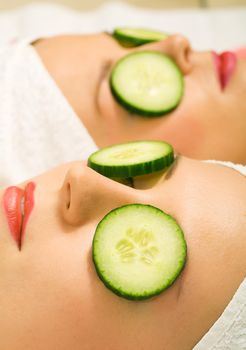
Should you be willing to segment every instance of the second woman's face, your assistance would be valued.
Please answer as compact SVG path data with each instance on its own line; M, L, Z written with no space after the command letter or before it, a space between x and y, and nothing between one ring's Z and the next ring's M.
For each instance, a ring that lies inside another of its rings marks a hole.
M218 317L240 282L243 274L242 264L238 264L233 257L243 255L242 246L238 244L237 236L242 234L245 223L245 179L234 170L180 157L166 173L159 172L154 178L144 177L134 181L134 189L99 175L82 162L76 162L59 167L32 180L34 184L34 205L26 225L20 251L10 232L3 206L4 190L0 191L0 223L1 227L0 248L0 348L13 350L36 349L42 350L47 349L73 350L88 349L142 349L163 349L164 341L173 349L180 349L182 337L174 337L175 330L180 329L180 319L190 329L188 343L193 345L201 336L201 330L196 318L206 320L206 329ZM139 303L129 301L117 296L106 288L97 276L92 260L92 241L97 224L110 210L129 203L140 203L154 205L174 217L183 229L188 247L188 260L184 271L172 287L158 297ZM213 311L207 320L207 307L203 308L202 300L208 302ZM219 292L221 288L217 286L217 280L226 292L222 298ZM17 187L24 189L28 183L24 183ZM213 275L221 278L211 278L211 270ZM238 276L228 280L228 276ZM225 269L225 255L227 263Z
M139 139L159 139L171 142L177 151L187 156L202 159L218 159L246 163L246 138L246 106L245 102L246 86L246 60L237 60L227 85L222 91L219 80L214 57L211 52L199 52L193 51L187 39L180 35L173 35L162 41L148 44L135 48L127 49L122 47L114 38L106 34L84 36L66 36L47 39L38 41L34 44L46 67L96 142L100 147L115 143ZM109 85L109 78L112 67L117 60L135 50L155 50L160 51L172 57L184 75L185 85L185 92L180 104L176 109L163 117L153 118L144 118L137 115L131 114L118 104L112 96Z

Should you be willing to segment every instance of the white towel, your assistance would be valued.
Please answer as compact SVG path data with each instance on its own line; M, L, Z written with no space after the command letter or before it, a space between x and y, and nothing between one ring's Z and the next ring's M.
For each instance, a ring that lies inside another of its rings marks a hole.
M93 140L55 83L46 70L34 48L24 42L17 43L0 48L0 94L1 98L0 105L0 158L1 162L0 175L0 186L19 183L39 174L59 164L74 160L87 159L89 155L97 149Z

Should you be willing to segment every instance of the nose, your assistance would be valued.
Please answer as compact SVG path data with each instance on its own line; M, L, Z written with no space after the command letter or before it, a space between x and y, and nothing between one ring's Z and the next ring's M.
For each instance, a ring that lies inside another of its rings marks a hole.
M80 225L94 219L99 220L111 210L125 204L136 203L141 201L139 191L105 177L97 173L82 163L74 165L67 172L61 191L61 200L62 214L65 221L67 224L74 226Z
M181 70L184 75L188 74L191 71L192 67L191 59L190 59L192 51L190 43L188 39L182 35L178 34L170 36L164 40L147 44L140 47L135 50L150 50L159 51L164 53L170 56L177 64Z

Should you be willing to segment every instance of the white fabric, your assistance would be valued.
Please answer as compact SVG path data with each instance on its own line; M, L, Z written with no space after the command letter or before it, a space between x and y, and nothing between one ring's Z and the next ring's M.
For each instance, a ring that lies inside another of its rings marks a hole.
M34 37L47 36L62 33L88 33L106 30L111 30L117 26L133 26L148 27L173 33L179 32L187 36L195 49L207 49L222 50L233 49L245 45L246 21L246 7L232 7L209 10L194 8L196 9L179 9L175 10L153 9L133 6L119 1L107 1L99 7L86 11L80 12L61 5L44 3L32 2L31 4L9 11L0 11L0 43L8 41L11 37L15 37L36 36Z
M220 317L210 329L202 339L192 350L245 350L246 348L246 279L244 279L231 301L226 308Z
M90 154L97 149L91 137L45 68L33 47L21 42L0 48L0 94L1 98L0 105L0 158L1 162L0 179L0 186L21 182L59 164L77 159L87 159Z

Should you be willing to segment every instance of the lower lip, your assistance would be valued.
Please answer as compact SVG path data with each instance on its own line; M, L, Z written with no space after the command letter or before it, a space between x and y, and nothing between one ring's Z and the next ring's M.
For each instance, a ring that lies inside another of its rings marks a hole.
M34 206L34 195L35 183L31 182L26 185L25 190L19 188L14 186L9 187L5 190L3 198L3 202L4 210L7 220L9 228L11 235L14 239L20 251L21 250L25 229L26 225L31 213ZM24 217L22 211L21 204L22 200L24 204Z
M212 53L213 58L221 88L223 91L229 82L230 78L231 78L236 66L237 60L235 53L227 51L228 52L224 52L219 55L217 53L213 52Z

